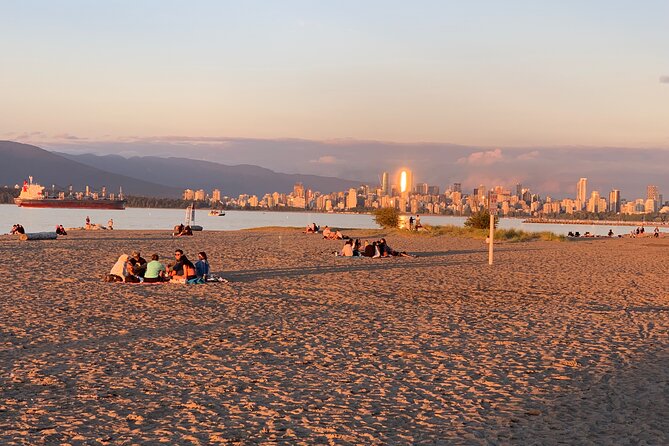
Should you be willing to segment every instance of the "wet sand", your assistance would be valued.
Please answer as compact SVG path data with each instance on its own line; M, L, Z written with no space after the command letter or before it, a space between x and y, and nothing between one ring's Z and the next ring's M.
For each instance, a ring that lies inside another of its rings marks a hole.
M390 246L418 254L417 258L368 259L334 257L342 243L288 229L196 233L195 237L172 239L168 232L76 231L56 241L0 240L0 250L6 259L0 274L0 444L403 444L667 444L669 440L669 279L667 275L669 239L597 239L566 242L505 243L497 246L495 264L488 267L486 246L479 240L389 234ZM170 261L175 248L182 248L192 259L200 249L208 252L213 271L231 280L230 284L184 285L131 285L100 282L119 255L138 248L147 259L154 251Z

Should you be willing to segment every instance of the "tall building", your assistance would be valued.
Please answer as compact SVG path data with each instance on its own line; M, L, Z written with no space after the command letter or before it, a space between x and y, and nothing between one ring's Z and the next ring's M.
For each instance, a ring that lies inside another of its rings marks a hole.
M413 190L413 178L411 170L407 169L402 169L399 173L397 181L398 191L402 194L410 194Z
M194 199L197 201L204 201L206 196L206 194L204 190L202 189L198 189L200 190L195 191L194 195Z
M388 172L383 172L382 175L381 187L382 191L382 195L389 195L390 193L389 178Z
M305 190L303 185L300 181L294 185L293 194L294 197L304 198L305 196Z
M582 207L585 204L588 198L587 195L587 178L582 178L578 181L577 185L577 189L576 200L580 202Z
M462 188L461 183L457 183L457 182L453 184L453 192L462 192Z
M185 191L184 189L183 198L185 200L193 200L195 196L195 192L194 191L190 189L186 189Z
M614 189L609 193L609 206L608 208L609 212L613 212L618 213L621 211L621 201L620 190Z
M656 185L648 185L647 188L647 194L646 199L652 199L656 201L654 202L659 202L660 198L659 189Z
M213 189L211 199L211 201L216 202L220 201L221 197L221 193L219 189Z
M427 195L428 193L428 184L426 183L417 183L415 189L416 193L424 195Z
M354 188L350 188L346 199L346 205L347 209L355 209L357 206L357 190Z
M600 212L599 205L600 207L600 195L598 191L592 191L591 196L587 203L587 210L588 212L595 213Z
M516 196L520 199L522 199L523 190L522 189L522 185L521 183L517 183L516 186Z

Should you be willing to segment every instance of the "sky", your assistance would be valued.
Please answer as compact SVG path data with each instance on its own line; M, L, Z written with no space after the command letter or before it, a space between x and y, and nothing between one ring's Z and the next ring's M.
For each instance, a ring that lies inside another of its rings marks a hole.
M406 162L417 147L443 146L440 155L456 165L463 155L454 146L471 147L471 153L527 148L520 155L538 150L621 148L669 151L669 2L665 0L464 1L336 0L229 1L119 0L7 0L0 2L0 138L32 143L48 149L78 152L145 154L190 154L205 145L212 160L256 163L271 168L277 159L306 173L341 174L332 161L352 154L339 148L361 140L357 150L366 150L369 142L385 142L390 149L399 143ZM314 159L307 153L293 160L281 155L287 141L303 141L330 148ZM230 141L252 141L252 157Z

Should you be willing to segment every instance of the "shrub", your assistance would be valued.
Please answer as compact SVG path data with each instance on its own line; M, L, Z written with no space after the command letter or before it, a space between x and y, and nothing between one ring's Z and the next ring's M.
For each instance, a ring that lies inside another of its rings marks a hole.
M383 228L397 228L399 224L399 212L395 208L388 207L384 208L379 208L374 211L374 218L377 224Z
M490 214L488 210L481 210L474 213L465 221L464 226L475 229L489 229L490 225ZM496 215L494 221L494 226L497 227L498 223L498 218Z

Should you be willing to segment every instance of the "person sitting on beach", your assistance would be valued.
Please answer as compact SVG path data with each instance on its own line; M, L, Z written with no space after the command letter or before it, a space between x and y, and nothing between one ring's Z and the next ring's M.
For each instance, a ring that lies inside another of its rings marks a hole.
M146 270L144 276L144 283L157 283L165 281L166 268L159 260L158 254L153 254L151 257L151 261L146 264Z
M124 282L128 276L127 266L128 264L128 254L121 254L118 259L110 271L108 275L105 280L111 282Z
M62 225L57 225L56 228L56 233L57 235L61 235L63 236L67 235L67 233Z
M325 239L330 239L331 233L332 232L328 226L326 225L323 230L322 232L324 240Z
M347 240L344 245L340 253L341 257L342 256L352 257L354 255L353 252L353 241L351 240Z
M611 228L608 232L608 237L613 237L614 234Z
M195 265L196 276L206 281L210 274L209 271L209 265L206 252L198 252L198 260Z
M171 269L169 273L172 281L185 283L189 280L196 279L197 277L195 267L191 261L186 257L181 249L177 249L174 254L176 261L175 265Z
M574 233L571 231L569 231L567 235L569 237L574 237Z
M319 228L315 223L311 223L313 224L307 226L304 232L307 233L317 233Z
M420 220L420 216L418 215L416 215L414 227L416 231L419 231L422 227Z
M660 232L659 228L660 227L656 226L653 232L653 237L655 238L659 238Z
M10 234L25 234L25 230L21 224L15 224L10 232Z
M140 277L144 276L147 266L147 261L141 256L139 251L133 251L129 259L129 262L131 266L131 273Z
M364 245L361 252L361 255L367 257L373 257L375 253L375 246L374 244L370 244L369 241L365 240Z

